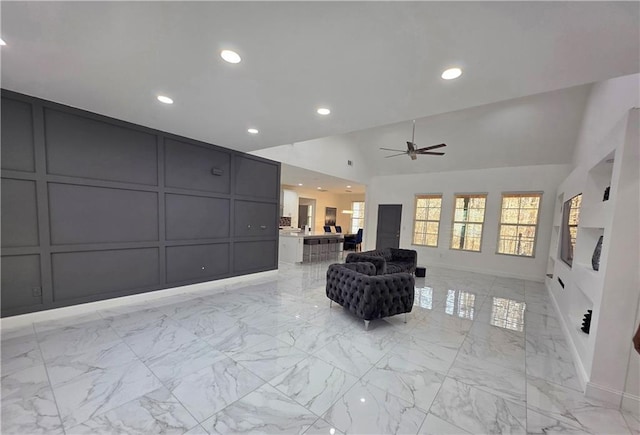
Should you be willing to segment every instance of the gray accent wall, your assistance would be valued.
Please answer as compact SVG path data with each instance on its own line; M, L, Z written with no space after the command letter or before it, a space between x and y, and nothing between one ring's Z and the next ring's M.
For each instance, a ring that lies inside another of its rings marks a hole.
M3 317L275 269L277 265L280 163L9 91L2 89L1 110L1 313Z

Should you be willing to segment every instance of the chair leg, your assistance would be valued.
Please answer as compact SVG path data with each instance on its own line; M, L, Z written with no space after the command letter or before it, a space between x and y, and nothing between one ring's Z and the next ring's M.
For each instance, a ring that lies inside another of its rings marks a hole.
M330 308L332 308L332 302L334 301L330 300Z
M407 321L407 313L404 313L404 322L406 325Z
M369 325L370 321L368 320L364 320L365 327L365 331L368 331L369 327Z

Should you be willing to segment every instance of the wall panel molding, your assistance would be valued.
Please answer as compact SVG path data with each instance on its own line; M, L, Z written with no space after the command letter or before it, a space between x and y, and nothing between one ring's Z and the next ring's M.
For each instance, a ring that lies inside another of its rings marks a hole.
M3 150L2 180L3 186L3 231L12 231L11 235L3 234L2 265L2 317L135 294L277 269L277 211L279 207L280 164L269 160L10 91L2 90L2 121L11 127L2 130ZM256 221L257 231L235 231ZM249 220L244 214L248 211L254 214Z

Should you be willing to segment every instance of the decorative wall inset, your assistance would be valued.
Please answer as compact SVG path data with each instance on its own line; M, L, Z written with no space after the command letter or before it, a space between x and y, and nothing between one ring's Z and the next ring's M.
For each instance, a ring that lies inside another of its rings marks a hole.
M2 258L2 317L155 290L277 268L277 252L280 169L279 163L16 93L2 89Z

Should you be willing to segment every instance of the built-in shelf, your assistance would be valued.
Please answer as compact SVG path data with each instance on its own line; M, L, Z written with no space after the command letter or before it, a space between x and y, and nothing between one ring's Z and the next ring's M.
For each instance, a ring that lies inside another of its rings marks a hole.
M605 228L608 224L610 220L612 207L610 201L602 201L591 204L586 204L581 208L580 223L580 227L593 228Z
M638 198L637 191L637 151L640 111L632 111L628 118L619 121L605 137L597 138L601 146L585 161L580 163L559 186L552 223L549 255L546 272L554 277L545 276L545 282L559 312L572 356L576 361L582 386L587 395L601 393L588 387L592 383L612 388L610 400L614 401L613 390L624 384L629 355L621 349L630 349L627 336L619 333L620 324L631 324L637 315L638 252L628 248L628 242L638 240L639 230L637 223ZM561 244L564 200L582 192L582 195L572 266L561 260L558 249ZM582 321L588 310L593 310L589 335L581 331ZM598 271L592 268L592 256L601 237L602 241ZM563 290L557 282L559 278L565 283ZM608 187L608 196L605 201L605 192Z
M589 302L589 303L593 304L594 301L599 300L599 296L602 290L602 276L588 267L583 265L574 265L574 279L576 288L580 291Z
M581 327L583 319L583 316L586 312L581 315L577 314L572 315L571 314L567 320L570 324L567 325L568 328L571 334L574 339L574 344L582 360L586 360L590 351L590 334L587 334L581 331Z

